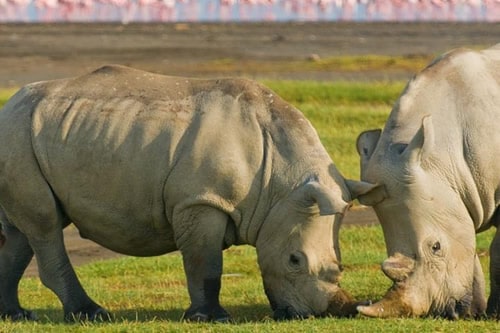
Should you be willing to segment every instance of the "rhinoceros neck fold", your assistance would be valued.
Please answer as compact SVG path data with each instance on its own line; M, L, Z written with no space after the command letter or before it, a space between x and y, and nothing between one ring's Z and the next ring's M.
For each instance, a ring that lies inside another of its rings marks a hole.
M240 240L249 245L255 246L256 244L259 232L272 206L270 199L272 195L269 190L272 189L271 183L273 169L272 160L272 151L270 135L265 131L263 131L263 156L260 175L261 181L260 180L261 187L258 199L253 209L249 209L248 213L241 219L241 223L239 229Z

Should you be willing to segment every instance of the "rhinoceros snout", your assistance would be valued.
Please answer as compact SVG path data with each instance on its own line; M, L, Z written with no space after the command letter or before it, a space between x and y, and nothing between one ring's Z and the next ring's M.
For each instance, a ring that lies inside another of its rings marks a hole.
M284 306L286 307L279 307L274 310L273 319L279 321L297 319L304 319L310 316L298 313L293 307L289 306Z
M273 311L273 319L279 321L295 319L299 319L309 317L306 315L302 315L297 312L292 306L278 303L269 289L265 288L265 292L268 298L271 308Z
M355 300L351 294L346 291L342 289L338 289L338 290L330 300L327 311L326 310L326 315L338 317L350 317L354 316L358 313L357 306L362 305L366 305L372 302L367 301L363 301L359 302Z
M451 298L444 307L444 311L440 312L434 313L435 316L443 317L447 319L454 320L461 318L482 318L485 314L484 309L479 308L475 308L474 303L473 297L472 293L468 293L464 296L458 300Z
M315 312L313 311L305 313L298 311L293 307L289 305L278 305L272 301L270 303L274 312L273 317L274 319L279 321L283 320L304 319L311 317L322 317L326 316L343 317L350 317L354 316L358 313L357 308L360 305L368 305L369 301L358 302L347 292L341 289L339 289L337 293L332 297L328 303L328 308Z

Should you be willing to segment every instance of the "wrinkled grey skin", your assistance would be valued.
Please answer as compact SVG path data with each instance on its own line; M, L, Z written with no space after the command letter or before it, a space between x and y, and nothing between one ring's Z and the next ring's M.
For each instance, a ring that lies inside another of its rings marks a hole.
M365 315L379 317L435 315L456 318L463 316L481 316L486 309L484 278L476 253L475 234L494 226L498 229L491 247L491 293L487 305L487 315L500 319L500 235L498 231L500 196L500 44L493 48L478 52L462 49L455 50L442 56L411 80L395 105L383 130L368 131L361 134L357 144L361 159L361 179L374 185L374 189L360 198L361 202L373 206L382 225L389 258L381 265L384 272L395 283L382 300L370 306L361 306L357 309Z
M0 113L0 204L4 214L2 225L6 242L0 250L0 314L13 319L34 318L33 313L22 308L17 297L18 282L34 253L37 259L41 281L59 297L67 320L107 318L107 312L87 296L79 282L69 261L63 242L63 228L73 222L83 236L119 253L137 256L154 256L178 250L182 253L191 303L184 316L185 320L226 321L230 317L219 303L220 280L222 271L222 250L232 245L249 244L256 246L266 292L277 319L337 314L350 314L356 311L351 297L339 287L340 269L338 245L338 228L351 196L345 181L336 169L311 125L301 113L266 88L247 80L199 80L161 76L120 66L106 66L79 78L30 84L13 96Z

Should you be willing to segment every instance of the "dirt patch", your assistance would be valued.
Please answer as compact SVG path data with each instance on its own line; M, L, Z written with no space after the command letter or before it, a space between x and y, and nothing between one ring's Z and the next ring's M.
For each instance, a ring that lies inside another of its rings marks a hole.
M412 71L386 69L372 72L313 71L303 69L261 72L255 66L250 70L243 65L232 73L212 71L206 69L212 60L233 59L269 62L325 58L344 55L361 55L374 54L399 56L436 55L453 48L463 46L481 48L498 43L498 34L500 23L342 23L314 23L176 24L32 24L0 25L0 86L18 86L34 81L74 76L88 72L106 63L118 63L169 75L206 76L234 75L256 78L331 80L401 79L405 80L413 75Z

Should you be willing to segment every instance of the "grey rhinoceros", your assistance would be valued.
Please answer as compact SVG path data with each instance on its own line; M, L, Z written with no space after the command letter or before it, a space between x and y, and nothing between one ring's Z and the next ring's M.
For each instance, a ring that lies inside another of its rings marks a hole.
M441 56L410 81L391 112L383 131L377 130L364 132L359 136L357 145L361 160L361 179L374 185L372 190L360 197L360 201L373 206L382 226L389 256L382 265L383 272L395 283L382 300L370 306L359 306L359 312L374 317L439 315L451 318L482 315L486 307L490 316L500 318L500 128L500 44L494 47L481 51L458 49ZM498 229L491 245L491 294L486 306L483 274L476 252L475 235L493 226Z
M77 279L64 247L62 229L72 222L83 236L119 253L137 256L154 256L178 250L182 253L191 304L184 317L189 320L227 320L229 316L219 303L222 268L222 250L232 245L249 244L256 247L265 289L276 319L336 314L341 315L355 313L355 303L349 294L339 287L341 266L338 245L338 229L351 197L346 181L338 172L311 125L301 113L270 90L252 81L241 79L204 80L162 76L112 64L77 78L35 83L25 86L7 102L0 115L0 204L5 216L2 222L6 241L0 252L0 311L2 316L16 319L33 318L33 314L20 306L17 295L18 283L34 252L42 281L62 302L66 320L105 317L108 313L89 298Z

